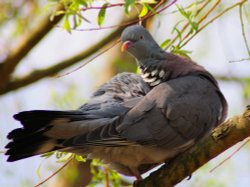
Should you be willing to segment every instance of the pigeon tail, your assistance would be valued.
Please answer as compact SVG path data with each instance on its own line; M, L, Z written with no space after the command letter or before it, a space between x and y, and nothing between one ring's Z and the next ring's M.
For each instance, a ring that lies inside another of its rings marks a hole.
M14 118L19 121L20 121L23 127L15 129L8 134L7 138L13 140L6 145L7 151L5 154L9 156L7 161L11 162L52 151L58 150L63 148L62 143L67 136L72 134L69 132L65 132L63 136L58 136L59 132L61 133L66 124L70 126L69 123L73 123L77 121L82 121L82 112L78 111L56 111L36 110L31 111L25 111L14 115Z

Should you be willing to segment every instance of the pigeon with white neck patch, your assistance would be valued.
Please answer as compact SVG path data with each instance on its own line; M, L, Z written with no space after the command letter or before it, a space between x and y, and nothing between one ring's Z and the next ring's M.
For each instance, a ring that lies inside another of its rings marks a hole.
M207 135L215 127L225 120L227 112L227 103L218 86L217 82L212 75L201 66L186 58L166 52L160 48L148 31L143 26L135 25L126 28L122 34L122 50L126 51L135 57L141 74L125 73L119 74L103 85L96 91L88 102L76 110L64 111L57 111L37 110L21 112L13 116L16 120L20 121L23 127L16 129L9 133L8 138L12 140L7 146L8 161L14 161L55 150L76 153L91 158L98 158L120 173L141 179L141 175L155 166L165 162L192 146Z

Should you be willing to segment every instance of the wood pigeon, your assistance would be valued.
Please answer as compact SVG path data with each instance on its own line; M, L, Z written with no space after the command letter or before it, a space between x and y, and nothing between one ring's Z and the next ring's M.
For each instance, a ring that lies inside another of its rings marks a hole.
M101 160L112 168L123 174L141 179L141 174L158 165L167 161L196 143L205 136L215 127L225 120L227 112L227 103L218 86L217 82L212 75L201 66L189 59L166 52L159 47L150 34L143 26L135 25L126 28L122 33L122 50L126 51L135 57L140 71L140 75L132 73L122 73L115 76L103 85L94 93L89 101L76 110L62 111L36 110L20 112L13 117L21 123L22 127L11 131L6 137L12 141L6 145L9 162L14 161L56 150L74 153L91 158L97 158Z

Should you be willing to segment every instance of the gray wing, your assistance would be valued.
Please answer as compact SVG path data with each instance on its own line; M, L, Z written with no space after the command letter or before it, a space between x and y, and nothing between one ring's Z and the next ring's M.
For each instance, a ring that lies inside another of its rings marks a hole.
M98 88L98 90L94 93L89 102L88 102L80 107L79 110L83 112L83 115L85 119L85 123L93 124L95 126L100 126L108 124L118 117L123 115L134 106L136 102L137 102L150 91L150 87L144 82L140 76L132 73L120 73L104 84ZM124 103L125 102L128 104L124 105Z
M82 117L84 121L79 122L88 128L84 132L83 130L79 131L79 134L69 140L65 141L65 145L71 146L78 145L78 144L82 145L81 140L83 136L87 135L93 137L90 139L99 139L94 136L98 133L97 130L92 131L97 128L102 129L106 132L106 126L107 127L117 121L117 119L123 116L141 100L151 89L148 84L144 82L141 76L137 75L133 73L120 73L104 84L98 88L98 90L94 93L89 102L81 106L78 110L82 112L81 118ZM99 133L100 138L103 142L104 136L101 131ZM123 139L118 139L119 145ZM99 144L99 142L97 141L94 143ZM108 133L112 132L107 131Z
M111 146L131 145L131 143L135 143L145 145L149 145L167 148L175 148L183 146L188 142L198 140L211 130L217 124L221 114L222 106L217 90L211 82L204 78L197 76L187 76L163 83L155 87L132 108L124 117L117 120L113 123L99 128L84 135L78 136L67 142L68 143L76 145L88 144L92 145Z
M217 88L206 79L198 76L188 76L172 80L166 83L163 83L156 87L142 100L131 110L127 114L122 124L117 127L117 130L122 137L135 141L142 144L154 145L167 148L174 148L183 145L189 141L195 141L201 138L213 128L218 122L221 114L222 106L220 99L220 97L217 92Z

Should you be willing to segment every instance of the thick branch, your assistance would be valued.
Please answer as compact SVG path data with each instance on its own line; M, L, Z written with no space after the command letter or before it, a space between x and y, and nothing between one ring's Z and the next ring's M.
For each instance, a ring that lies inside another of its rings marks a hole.
M10 82L6 88L4 90L0 91L0 95L4 94L6 93L17 89L28 85L48 76L52 76L56 74L66 68L77 63L81 60L87 58L93 54L99 49L103 47L111 41L118 37L120 34L122 30L122 28L118 28L106 37L97 43L86 50L86 49L77 54L76 55L62 61L56 63L52 66L45 69L37 70L35 70L28 75L22 78L14 80L15 81Z
M48 15L33 28L27 35L22 38L24 38L15 49L13 49L4 62L3 61L1 66L0 73L0 90L3 91L7 85L10 78L10 76L15 69L18 64L29 52L36 44L40 42L40 41L54 26L56 24L60 21L63 16L64 15L61 15L54 17L53 21L49 20L51 15ZM64 8L60 6L57 10L61 10Z
M54 75L66 68L79 62L79 61L84 59L90 56L96 52L96 51L104 46L110 42L120 34L122 30L123 26L121 25L120 27L108 36L99 42L88 49L83 51L76 55L60 62L54 63L57 65L54 65L45 69L37 70L36 70L32 72L28 75L24 77L20 78L16 78L16 79L9 82L8 79L3 79L1 75L0 77L0 95L2 95L22 87L26 86L35 82L43 78ZM139 21L137 17L137 15L133 15L130 19L126 21L126 26L129 25L133 24ZM160 12L166 8L170 6L176 2L176 0L174 0L168 5L159 10L158 12ZM165 2L167 0L163 0L154 6L156 9ZM149 16L143 19L147 19L155 14L149 14ZM5 82L4 86L1 87L1 82Z
M215 129L213 131L210 136L206 138L195 146L174 159L168 164L166 164L158 170L150 174L150 176L141 181L133 185L136 187L164 187L173 186L180 182L187 177L192 175L193 172L206 163L227 149L250 136L250 106L248 106L247 110L241 115L232 118L223 123Z

